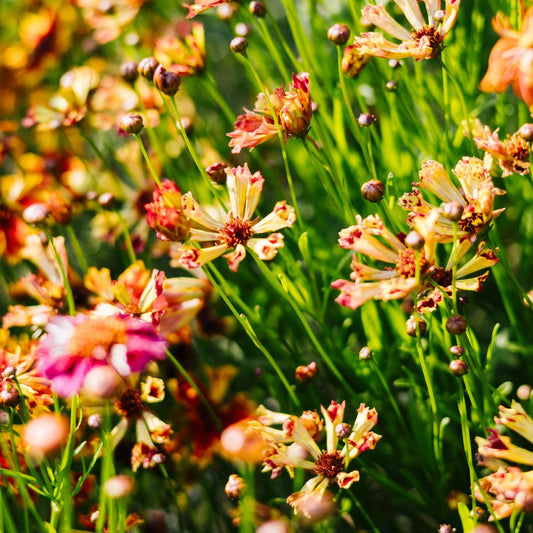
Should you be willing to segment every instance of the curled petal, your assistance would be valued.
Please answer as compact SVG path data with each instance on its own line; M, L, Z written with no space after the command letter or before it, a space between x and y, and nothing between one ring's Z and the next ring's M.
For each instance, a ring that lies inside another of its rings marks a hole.
M339 487L343 489L349 489L354 482L358 482L360 478L360 473L356 470L348 473L344 472L339 473L336 478L336 481Z

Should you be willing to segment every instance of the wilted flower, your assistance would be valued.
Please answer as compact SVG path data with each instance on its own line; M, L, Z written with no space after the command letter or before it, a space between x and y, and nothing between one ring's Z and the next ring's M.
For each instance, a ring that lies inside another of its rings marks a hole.
M238 116L233 131L227 134L231 139L229 146L233 147L232 153L238 153L244 148L252 148L276 136L278 131L276 124L276 120L287 140L289 136L304 137L308 131L312 115L312 103L310 97L308 73L303 72L292 76L292 84L288 92L281 88L275 89L272 95L259 94L253 111L246 110L245 114Z
M349 45L344 49L341 63L341 67L345 75L351 78L356 78L370 60L371 55L361 53L355 45Z
M246 246L250 247L263 260L270 260L274 258L279 248L283 246L283 235L279 233L272 233L267 237L261 239L254 236L258 234L273 232L282 228L291 227L296 219L294 209L283 201L277 202L272 212L261 220L251 219L261 196L264 180L259 170L252 175L247 165L226 170L230 202L230 208L227 213L211 216L203 210L190 193L183 195L183 212L191 221L190 241L201 243L206 242L215 243L202 249L192 245L185 245L180 248L180 263L188 268L196 268L218 257L228 250L232 250L226 256L230 269L236 271L246 254Z
M518 31L514 30L508 17L500 13L493 20L493 28L501 37L492 49L489 59L488 69L479 86L482 91L489 92L503 92L507 86L512 85L514 91L529 107L533 105L533 69L532 65L533 55L533 39L532 35L533 23L533 7L530 7L523 15L521 26Z
M122 377L126 377L145 368L151 360L161 360L166 357L164 340L156 334L153 326L139 319L116 316L104 318L92 318L87 315L80 314L74 317L66 316L56 316L51 319L46 327L47 335L41 340L38 348L39 370L46 377L51 380L53 389L61 396L70 397L79 391L88 372L95 366L112 365Z
M401 10L412 28L408 30L394 20L387 12L382 4L364 6L362 11L364 21L368 24L373 24L402 42L397 44L385 39L382 34L373 32L363 33L360 37L356 37L354 43L361 53L384 58L400 58L413 57L418 60L435 58L443 49L443 41L452 28L456 21L460 0L446 0L445 12L440 10L441 0L423 0L428 14L428 23L423 19L418 0L394 0Z

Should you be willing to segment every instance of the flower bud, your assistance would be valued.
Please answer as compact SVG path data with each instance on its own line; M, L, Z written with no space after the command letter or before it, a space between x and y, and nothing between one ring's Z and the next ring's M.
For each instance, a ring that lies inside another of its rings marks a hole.
M136 62L132 61L125 61L120 67L120 74L123 80L129 84L133 84L137 79L139 74L138 70L138 66Z
M336 434L339 439L345 439L349 437L349 436L352 432L352 426L346 423L341 423L337 425L336 424L335 431Z
M449 221L456 222L460 220L463 214L464 208L459 202L452 202L445 203L442 209L444 215Z
M411 231L406 235L405 240L405 245L409 248L415 250L419 250L423 248L425 241L423 237L419 233L415 231Z
M20 395L18 390L15 384L7 381L0 390L0 406L9 408L18 405L20 399Z
M154 84L159 91L166 95L170 96L174 96L178 91L180 87L181 83L181 77L177 73L166 70L164 66L160 64L155 71L153 76L153 80Z
M245 37L249 36L252 32L252 27L246 23L240 22L235 27L235 34L240 37Z
M298 381L303 382L307 382L311 380L317 375L318 369L316 362L312 362L305 366L298 366L295 371L295 377Z
M370 61L371 55L363 54L353 45L345 47L343 54L341 65L342 70L345 75L350 78L354 78L357 77L366 64Z
M529 400L532 393L532 389L530 385L525 384L518 387L516 392L517 398L523 401Z
M375 115L374 115L370 113L362 113L357 117L357 122L360 127L368 127L375 123L376 119Z
M230 45L230 49L235 53L237 53L244 54L248 46L248 42L246 38L244 37L236 37L231 40Z
M464 334L467 328L467 324L463 316L459 315L453 315L448 318L446 325L446 330L451 334L455 335L459 335Z
M457 357L461 357L465 352L465 349L462 347L458 345L453 345L455 346L451 346L449 350L451 354Z
M409 336L413 337L417 337L417 323L415 318L412 315L406 322L406 331ZM424 336L427 331L427 322L422 319L418 319L418 328L420 336Z
M94 367L88 372L84 380L82 390L83 394L96 399L106 399L113 398L117 393L123 380L113 367L106 365Z
M137 69L142 76L150 81L153 81L154 74L156 70L160 63L153 57L148 57L142 59L139 63Z
M217 6L217 15L220 20L227 21L231 19L238 9L234 3L225 3Z
M4 370L1 375L2 378L6 378L8 379L14 377L16 374L16 368L12 366L6 366Z
M121 128L125 133L132 134L138 134L142 130L144 126L143 117L138 113L130 113L121 118Z
M243 478L236 474L231 474L225 486L225 492L229 499L235 500L240 499L246 487L246 485Z
M218 162L211 165L205 169L207 174L213 182L218 184L222 184L226 182L226 174L225 169L229 167L227 164L222 162Z
M28 448L28 453L32 456L38 459L58 451L66 443L69 433L69 423L66 417L48 413L33 419L25 426L23 434L24 440Z
M350 36L350 31L349 27L343 24L334 24L329 28L327 33L328 39L332 42L337 45L344 45L348 40Z
M533 140L533 124L531 123L526 123L522 125L518 131L518 133L525 141L530 142Z
M105 192L98 196L97 200L98 202L102 207L109 208L113 207L113 206L115 202L115 198L113 194L109 192Z
M123 498L130 495L134 488L134 480L130 476L124 475L117 475L106 480L103 486L104 493L111 499L118 499Z
M373 179L364 183L361 187L361 192L364 199L370 202L375 203L381 201L384 195L385 189L385 185L379 180Z
M367 346L364 346L359 352L359 359L362 360L367 360L371 358L372 357L372 353L371 349Z
M455 359L449 362L449 369L451 374L457 377L460 377L464 375L468 372L468 366L466 362L461 359Z
M390 59L388 62L388 66L393 69L396 69L401 67L402 66L402 62L400 60L396 59Z
M434 15L434 19L436 23L442 23L445 17L445 11L438 9L440 10L435 11Z
M95 429L100 429L102 425L102 416L98 413L97 413L90 415L87 419L87 424L90 428Z
M456 531L457 530L450 525L448 524L441 524L439 528L438 533L455 533Z
M249 10L251 14L259 18L261 18L265 16L267 12L265 3L263 1L259 0L255 0L249 3Z
M386 82L385 89L389 92L396 92L398 87L398 84L396 80L390 80Z
M25 209L22 214L22 217L25 222L29 224L36 225L43 223L46 219L50 213L48 208L45 204L41 203L34 203Z

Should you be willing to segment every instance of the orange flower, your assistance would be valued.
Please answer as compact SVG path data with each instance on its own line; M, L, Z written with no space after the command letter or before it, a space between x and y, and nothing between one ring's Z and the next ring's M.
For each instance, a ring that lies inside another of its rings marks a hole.
M533 7L530 7L524 15L519 32L513 29L507 16L500 14L493 19L493 28L502 37L491 50L488 69L479 86L480 90L487 92L503 92L511 83L515 92L530 108L533 104Z

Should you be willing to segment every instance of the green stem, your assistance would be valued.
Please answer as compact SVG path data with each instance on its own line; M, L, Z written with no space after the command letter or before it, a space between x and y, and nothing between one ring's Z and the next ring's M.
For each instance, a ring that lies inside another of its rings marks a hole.
M86 274L88 270L88 264L80 244L75 232L71 224L67 225L67 232L69 237L72 244L73 249L83 274Z
M116 212L121 226L127 251L130 264L134 264L137 260L130 233L126 222L120 212L117 210Z
M137 141L140 149L154 181L159 188L161 188L161 182L149 158L143 143L141 137L136 134L132 134Z

